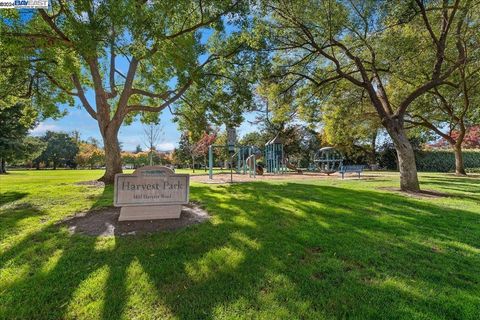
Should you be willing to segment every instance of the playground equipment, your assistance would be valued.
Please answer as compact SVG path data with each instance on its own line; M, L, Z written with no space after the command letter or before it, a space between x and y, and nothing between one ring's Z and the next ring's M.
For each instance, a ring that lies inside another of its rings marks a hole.
M253 170L247 162L247 159L251 157L251 156L255 156L254 160L262 155L262 153L260 149L254 146L238 146L236 147L237 153L236 170L238 174L239 173L246 174L248 170Z
M332 147L325 147L318 150L314 157L314 162L316 167L319 171L328 175L338 171L343 164L344 158L340 151L337 150Z
M255 146L246 146L230 145L226 146L222 145L213 145L209 146L209 178L213 180L213 152L215 148L228 148L230 152L231 167L235 168L235 172L239 174L249 174L250 177L264 174L264 168L256 163L259 157L264 156L266 167L266 172L276 174L285 172L287 163L284 154L282 140L277 136L265 144L264 152Z
M256 177L256 175L264 175L264 170L268 173L273 174L281 174L286 173L288 169L295 171L300 174L304 172L292 164L288 162L284 152L282 140L281 140L278 135L265 144L264 152L255 146L223 145L213 145L209 146L209 179L213 179L213 164L214 166L213 152L215 148L228 148L230 154L231 174L233 174L233 168L237 174L249 174L250 177ZM265 164L265 168L257 164L257 159L263 156Z
M302 170L291 163L287 160L285 160L285 166L289 169L295 171L299 174L303 174L303 170Z
M284 158L283 144L281 140L278 135L269 141L265 145L265 153L264 151L265 158L266 170L268 173L272 173L276 174L285 172L286 170Z
M257 159L258 155L256 154L252 154L246 159L246 163L249 169L249 176L252 177L252 174L254 178L257 175L263 175L264 171L262 166L261 165L257 165Z
M230 159L231 169L235 168L235 172L239 174L248 174L254 177L258 174L263 174L263 168L258 168L261 167L256 164L256 159L262 155L262 153L260 149L254 146L218 145L209 145L209 179L213 179L213 152L215 148L228 148L230 155L231 153Z

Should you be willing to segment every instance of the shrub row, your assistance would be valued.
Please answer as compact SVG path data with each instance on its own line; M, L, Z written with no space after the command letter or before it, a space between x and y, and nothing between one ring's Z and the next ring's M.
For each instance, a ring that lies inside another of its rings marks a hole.
M416 155L417 170L421 171L438 172L451 172L455 171L455 156L453 151L445 150L430 150L428 151L418 151ZM467 172L480 172L480 149L476 149L474 150L464 150L463 155L464 165Z

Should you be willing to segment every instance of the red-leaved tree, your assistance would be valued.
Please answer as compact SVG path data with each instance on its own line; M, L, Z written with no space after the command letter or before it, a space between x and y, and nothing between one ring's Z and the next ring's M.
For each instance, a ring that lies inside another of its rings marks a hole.
M467 149L471 149L480 148L480 125L476 125L471 127L467 129L462 143L462 148ZM450 146L449 142L443 136L439 141L430 146L440 148L445 148ZM452 140L457 141L461 132L453 131L449 136Z
M204 132L200 139L195 143L192 145L191 154L192 158L193 172L195 172L195 159L202 156L204 157L205 170L206 172L206 162L209 146L213 144L215 142L216 138L216 133L208 133Z

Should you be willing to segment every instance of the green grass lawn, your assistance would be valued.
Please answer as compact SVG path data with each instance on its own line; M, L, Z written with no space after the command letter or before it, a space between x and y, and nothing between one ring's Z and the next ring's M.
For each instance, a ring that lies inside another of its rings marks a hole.
M111 237L93 237L69 234L65 227L60 227L55 223L73 213L112 204L112 188L94 188L73 183L101 177L102 171L19 171L0 178L0 319L325 319L336 318L381 319L480 319L480 178L462 178L439 174L421 174L422 188L447 193L448 197L419 199L386 190L399 185L397 174L387 174L375 180L340 180L259 182L229 185L191 185L191 199L200 202L212 215L211 221L177 231L143 236Z

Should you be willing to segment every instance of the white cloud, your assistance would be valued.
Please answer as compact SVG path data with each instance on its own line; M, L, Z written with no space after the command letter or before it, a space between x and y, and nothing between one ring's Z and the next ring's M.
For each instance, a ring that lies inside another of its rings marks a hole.
M30 131L30 134L36 136L42 135L43 134L47 131L59 131L60 129L57 125L53 124L49 124L42 122L40 122L35 128Z
M174 149L175 148L175 144L170 142L163 142L165 143L161 143L156 146L158 151L170 151Z
M143 148L144 143L142 140L142 139L135 137L124 137L123 134L122 135L119 139L122 144L127 147L131 147L135 148L137 145L141 145Z
M123 150L127 150L131 151L135 150L136 146L139 145L144 150L148 149L146 145L144 140L136 137L120 137L119 141L120 140L122 144L123 148ZM162 142L156 145L156 150L161 151L170 151L174 149L175 147L175 143L171 142Z

